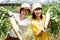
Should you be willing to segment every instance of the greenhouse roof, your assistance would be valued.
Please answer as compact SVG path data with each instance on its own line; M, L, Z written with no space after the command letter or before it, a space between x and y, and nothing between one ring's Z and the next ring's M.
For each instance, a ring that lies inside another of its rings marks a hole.
M60 2L60 0L0 0L0 4L5 4L10 3L8 4L13 3L25 3L26 2L31 4L34 3L38 2L42 4L50 3L55 2Z

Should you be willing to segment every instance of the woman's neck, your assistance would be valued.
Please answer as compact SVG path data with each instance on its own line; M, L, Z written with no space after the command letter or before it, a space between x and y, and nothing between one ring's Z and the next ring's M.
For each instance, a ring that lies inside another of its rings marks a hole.
M42 19L40 17L36 17L36 20L39 21Z

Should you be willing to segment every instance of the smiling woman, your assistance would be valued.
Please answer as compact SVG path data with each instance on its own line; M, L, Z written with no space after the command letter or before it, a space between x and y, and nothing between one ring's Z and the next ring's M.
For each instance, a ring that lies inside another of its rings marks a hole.
M8 11L8 14L13 17L9 18L10 20L11 25L12 24L11 28L13 29L10 30L9 37L5 40L19 40L17 39L22 40L23 40L23 35L25 31L28 27L30 24L30 20L25 17L30 13L30 4L26 3L24 3L21 5L20 12L21 13L14 13L10 11Z
M50 22L48 21L47 18L45 18L42 14L42 7L39 3L35 3L34 5L33 3L32 10L33 10L32 15L33 19L32 17L33 21L32 19L32 28L34 33L35 39L36 40L51 40L48 33L47 28L48 30L47 25L49 24L45 25L45 23L45 20L47 20L48 22L47 21L46 23L48 23ZM49 15L49 17L50 17L50 16ZM50 21L50 18L49 19Z

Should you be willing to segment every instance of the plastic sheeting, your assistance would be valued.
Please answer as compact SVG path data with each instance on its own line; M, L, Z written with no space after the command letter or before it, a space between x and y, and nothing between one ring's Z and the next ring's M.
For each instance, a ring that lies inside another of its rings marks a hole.
M22 3L27 2L31 4L34 3L38 2L42 4L50 3L55 2L60 2L60 0L0 0L0 4L12 3Z

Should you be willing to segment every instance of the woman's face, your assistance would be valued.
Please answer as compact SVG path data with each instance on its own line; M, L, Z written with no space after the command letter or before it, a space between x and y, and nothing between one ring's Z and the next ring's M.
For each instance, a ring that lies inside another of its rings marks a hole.
M38 8L33 11L36 16L36 17L40 17L40 16L42 13L42 9Z
M21 18L24 18L28 15L29 11L29 10L24 8L24 9L21 10L21 14L19 14L23 17Z

